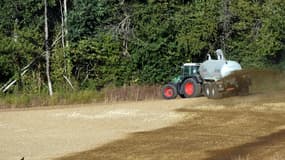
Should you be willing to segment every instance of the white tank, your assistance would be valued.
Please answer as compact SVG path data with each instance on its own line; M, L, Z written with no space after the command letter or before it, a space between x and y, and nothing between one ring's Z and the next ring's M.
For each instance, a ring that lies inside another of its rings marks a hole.
M204 61L200 66L199 71L202 78L206 80L212 80L216 81L221 79L229 75L233 72L242 69L239 63L235 61L226 60L223 55L223 54L222 50L219 49L216 51L217 55L217 60L215 60L211 59L210 55L208 55L208 60Z

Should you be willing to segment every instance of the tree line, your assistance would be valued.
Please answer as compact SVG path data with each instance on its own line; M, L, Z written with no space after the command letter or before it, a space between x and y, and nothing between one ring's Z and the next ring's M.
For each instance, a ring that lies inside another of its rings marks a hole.
M202 62L208 53L212 54L218 48L223 48L227 58L239 61L244 68L268 68L285 69L285 0L279 0L135 0L12 0L0 0L0 78L1 90L10 93L20 92L34 94L52 92L49 88L55 91L67 91L81 89L99 90L107 86L117 86L139 84L161 84L169 80L179 72L181 63L190 62Z

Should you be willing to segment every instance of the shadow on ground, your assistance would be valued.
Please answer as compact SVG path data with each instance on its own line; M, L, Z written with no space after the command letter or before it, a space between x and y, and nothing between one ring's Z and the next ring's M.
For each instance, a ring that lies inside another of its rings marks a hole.
M242 145L224 149L211 151L208 151L209 155L211 155L210 157L205 159L206 160L224 160L237 159L242 157L245 159L254 159L258 160L263 159L267 157L267 159L270 159L270 157L274 157L275 154L284 154L285 146L284 141L285 143L285 130L281 130L279 131L271 134L267 136L263 136L256 139L256 141L247 143Z

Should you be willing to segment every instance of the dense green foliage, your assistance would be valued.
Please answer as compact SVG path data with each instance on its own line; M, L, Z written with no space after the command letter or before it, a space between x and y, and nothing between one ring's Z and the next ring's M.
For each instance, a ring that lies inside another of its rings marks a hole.
M70 79L76 89L100 89L107 86L116 86L136 84L161 84L171 79L180 70L179 66L185 62L202 62L208 53L212 53L219 48L224 49L228 58L239 61L246 68L272 68L285 69L285 1L281 0L170 0L81 0L67 1L67 35L68 45L62 47L61 42L58 37L61 33L61 20L63 0L49 0L48 12L50 37L49 44L55 43L51 48L52 53L51 66L51 73L55 91L69 91L70 87L64 76ZM9 91L23 91L27 93L45 93L47 89L44 58L44 5L42 0L1 0L0 4L1 8L0 13L0 84L2 85L12 78L17 80L18 85ZM26 75L21 75L24 67L33 61Z

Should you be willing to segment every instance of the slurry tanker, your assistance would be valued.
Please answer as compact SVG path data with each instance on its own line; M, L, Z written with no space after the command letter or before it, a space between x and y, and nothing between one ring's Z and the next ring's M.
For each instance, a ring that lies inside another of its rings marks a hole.
M174 99L178 95L183 98L190 98L199 96L203 95L209 98L215 99L223 97L227 95L249 95L249 86L251 85L251 81L248 75L242 72L241 66L237 61L226 60L223 53L221 49L217 49L216 52L217 59L212 59L208 53L207 60L202 63L185 63L181 68L181 74L173 79L171 82L163 86L162 91L162 96L166 99Z

